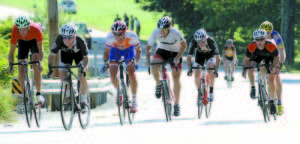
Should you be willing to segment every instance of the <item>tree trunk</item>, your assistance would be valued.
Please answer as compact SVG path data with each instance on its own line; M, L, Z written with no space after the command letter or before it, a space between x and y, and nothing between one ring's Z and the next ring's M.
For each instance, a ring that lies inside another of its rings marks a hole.
M281 0L282 7L281 10L282 14L281 12L282 19L281 17L281 35L283 39L285 47L286 53L286 64L287 66L294 63L294 39L295 35L294 33L295 15L296 0Z

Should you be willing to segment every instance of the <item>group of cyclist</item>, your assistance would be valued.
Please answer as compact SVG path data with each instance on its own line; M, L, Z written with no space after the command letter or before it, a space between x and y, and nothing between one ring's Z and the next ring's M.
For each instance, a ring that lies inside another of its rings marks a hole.
M247 47L243 63L244 67L261 63L262 60L266 63L272 63L266 69L269 87L271 108L271 113L276 113L275 94L278 98L277 105L279 115L283 114L283 108L281 104L281 97L282 89L280 77L280 69L285 60L285 52L283 42L278 32L273 31L273 24L267 21L261 24L260 28L253 32L254 41L250 43ZM120 82L117 76L118 70L118 62L123 57L126 62L132 96L132 100L130 112L134 113L138 111L137 97L138 83L135 72L142 53L141 47L139 39L135 33L127 30L127 26L125 22L121 21L115 21L111 27L111 32L109 32L105 40L104 61L104 71L109 69L111 81L116 90ZM180 116L180 93L181 89L180 78L183 66L183 62L182 57L187 47L186 41L180 31L172 26L171 17L165 16L158 20L157 27L149 38L146 48L146 66L150 67L150 63L155 63L165 61L172 61L171 65L172 69L173 87L175 97L174 112L174 116ZM55 56L59 53L59 65L63 66L68 64L72 65L74 59L76 65L81 65L84 70L78 73L81 85L80 95L82 99L81 107L87 106L87 91L88 89L87 80L84 74L88 68L88 50L86 42L78 35L74 24L66 24L61 27L60 33L53 44L48 60L49 68L49 77L53 74L51 67L54 63ZM218 75L218 71L221 63L221 59L218 47L216 42L212 37L208 35L204 29L199 29L194 34L194 38L189 42L187 61L188 70L187 75L192 76L193 72L191 67L207 65L209 69L208 75L209 83L209 95L208 99L211 103L214 99L214 80ZM43 35L40 28L26 17L21 16L16 19L13 29L10 42L11 46L8 58L10 63L15 62L13 58L17 42L19 47L18 52L18 61L21 62L27 59L29 50L31 51L33 60L42 62L43 58ZM232 39L227 39L224 48L223 58L225 72L227 68L227 63L231 63L233 73L235 63L237 59L236 54L236 50ZM34 79L36 83L38 103L43 104L45 99L41 94L41 72L43 69L41 65L34 64ZM159 79L160 73L159 71L160 65L152 65L152 73L156 84L155 89L155 95L158 100L161 96L161 84ZM250 95L252 99L256 97L256 92L254 82L254 70L250 69L249 74L251 89ZM201 69L195 70L195 84L198 89L200 83L200 77ZM21 86L24 79L24 67L19 65L19 81ZM117 95L117 105L121 107L123 97L122 95ZM66 71L60 68L60 78L63 80L66 76ZM157 44L155 54L151 57L151 49L157 40ZM243 69L242 74L245 78L247 70ZM195 53L194 63L192 65L192 59ZM227 79L228 72L224 78ZM232 76L231 81L235 80ZM11 69L10 73L14 72ZM201 97L198 102L202 100Z

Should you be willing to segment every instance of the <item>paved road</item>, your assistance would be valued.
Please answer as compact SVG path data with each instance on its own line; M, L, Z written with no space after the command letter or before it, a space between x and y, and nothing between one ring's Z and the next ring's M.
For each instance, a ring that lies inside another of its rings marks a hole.
M75 118L73 128L69 131L64 131L60 119L59 112L46 113L42 118L42 128L27 128L24 117L20 118L20 122L12 126L0 128L0 133L1 143L20 143L20 139L24 143L99 143L103 142L108 143L199 143L263 143L267 142L278 143L298 143L299 128L300 128L299 104L300 98L296 90L300 85L300 75L290 74L282 74L284 94L283 103L285 106L285 114L277 120L266 124L263 120L262 114L258 106L256 101L251 100L249 94L249 82L240 77L240 71L236 76L236 80L233 85L233 89L228 89L224 80L221 77L216 81L215 92L215 99L209 119L204 118L200 120L197 119L196 98L196 91L192 78L186 76L185 70L181 78L182 85L181 112L181 116L168 123L165 122L161 100L157 100L154 96L154 81L143 68L138 74L139 84L138 100L139 106L139 111L136 115L134 125L130 125L120 126L117 114L117 110L114 105L114 98L109 98L108 103L93 111L92 116L91 125L85 130L81 130L78 122ZM220 77L225 76L221 71Z

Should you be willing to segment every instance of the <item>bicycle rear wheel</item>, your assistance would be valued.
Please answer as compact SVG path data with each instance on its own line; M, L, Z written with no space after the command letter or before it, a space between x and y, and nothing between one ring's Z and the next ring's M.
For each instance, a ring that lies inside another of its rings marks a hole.
M74 109L75 109L74 99L74 95L72 87L70 84L71 83L67 84L69 82L62 82L61 89L60 98L60 102L61 110L60 108L61 113L61 117L63 125L65 129L66 130L70 130L70 129L72 126L73 120L75 113Z
M80 124L82 128L82 129L86 129L89 123L90 119L90 108L91 110L90 106L91 102L89 93L88 95L87 93L87 102L86 100L87 104L86 102L87 105L85 107L86 109L84 110L80 109L82 110L78 111L78 115ZM79 95L80 92L80 82L78 79L77 86L77 91ZM79 100L80 105L82 101L82 97L80 95Z
M166 121L168 122L172 120L171 115L172 108L172 104L170 102L169 104L170 94L169 88L166 82L164 81L162 81L162 95L164 106L165 113L166 117Z
M28 81L25 81L24 84L23 88L24 92L23 91L24 97L23 96L24 100L25 114L26 117L27 123L27 124L29 128L31 127L31 123L33 112L31 105L31 99L32 97L31 92L30 85Z

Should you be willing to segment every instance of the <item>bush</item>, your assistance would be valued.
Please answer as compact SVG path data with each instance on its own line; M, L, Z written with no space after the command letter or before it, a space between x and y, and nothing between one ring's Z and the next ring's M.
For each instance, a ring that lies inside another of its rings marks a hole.
M12 113L12 111L16 105L17 104L17 100L15 98L11 97L10 91L11 93L10 89L5 89L0 87L1 94L0 97L0 123L5 122L10 122L14 121L16 115L14 114L16 113Z

